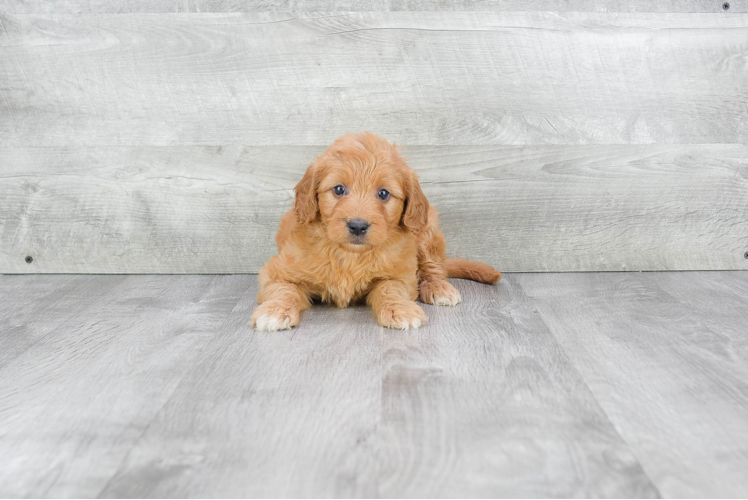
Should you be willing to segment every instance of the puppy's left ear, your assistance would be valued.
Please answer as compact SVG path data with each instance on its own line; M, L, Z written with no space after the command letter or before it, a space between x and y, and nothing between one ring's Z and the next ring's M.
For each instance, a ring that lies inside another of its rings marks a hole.
M303 224L309 223L316 218L318 211L317 190L318 184L316 172L317 166L316 162L310 165L302 178L294 188L295 194L294 209L296 213L298 221Z
M403 224L414 233L418 234L422 232L426 229L428 222L429 203L419 184L417 174L412 171L406 183L406 194L405 207L402 219Z

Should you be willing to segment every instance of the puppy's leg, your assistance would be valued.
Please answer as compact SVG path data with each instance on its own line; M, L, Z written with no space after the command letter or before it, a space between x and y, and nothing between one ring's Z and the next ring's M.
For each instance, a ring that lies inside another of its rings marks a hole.
M311 304L307 293L296 284L284 282L271 282L265 284L262 290L258 295L258 300L262 303L253 311L251 322L256 329L266 331L273 331L289 329L295 326L299 323L301 311L309 308Z
M424 259L422 262L419 258L419 275L420 281L419 286L420 298L422 302L429 304L445 306L454 306L461 302L461 297L459 291L446 280L446 274L439 263L429 259Z
M418 328L425 323L426 317L424 311L414 301L417 293L413 286L397 280L385 280L376 284L367 297L367 301L372 307L380 324L385 327L405 330Z
M445 246L443 234L435 228L418 243L418 273L420 298L423 303L446 306L454 306L461 302L460 292L446 280L447 276L444 264L445 256L444 250Z

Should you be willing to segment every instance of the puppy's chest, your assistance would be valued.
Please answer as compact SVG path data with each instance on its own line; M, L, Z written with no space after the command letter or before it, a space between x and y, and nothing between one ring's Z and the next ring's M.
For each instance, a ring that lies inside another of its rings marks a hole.
M383 270L377 263L365 258L358 258L350 256L338 256L332 255L328 261L321 268L321 278L318 282L320 297L324 302L331 302L340 307L345 307L360 300L366 296L375 282L385 276Z
M295 266L305 274L304 280L312 293L323 301L329 303L333 303L339 307L346 307L363 299L380 279L388 279L392 277L392 262L372 252L366 253L360 253L347 252L329 248L325 249L318 248L316 252L310 252L306 257L297 260Z

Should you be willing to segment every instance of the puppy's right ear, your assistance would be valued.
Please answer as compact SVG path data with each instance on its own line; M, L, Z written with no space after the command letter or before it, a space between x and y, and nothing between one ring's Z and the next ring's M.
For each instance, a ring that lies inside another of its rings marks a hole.
M303 224L309 223L316 218L318 211L317 192L318 182L316 173L317 167L316 163L311 163L303 177L295 187L295 196L294 209L296 213L298 221Z

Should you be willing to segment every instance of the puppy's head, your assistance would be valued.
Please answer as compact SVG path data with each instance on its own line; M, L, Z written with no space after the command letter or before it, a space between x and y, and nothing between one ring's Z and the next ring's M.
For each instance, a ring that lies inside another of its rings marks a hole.
M375 134L366 132L359 134L348 134L336 140L307 170L304 176L295 189L296 195L294 207L300 223L307 224L318 219L322 222L327 238L351 251L362 251L383 244L393 232L407 230L418 234L427 226L428 202L419 185L417 176L407 165L394 146Z

